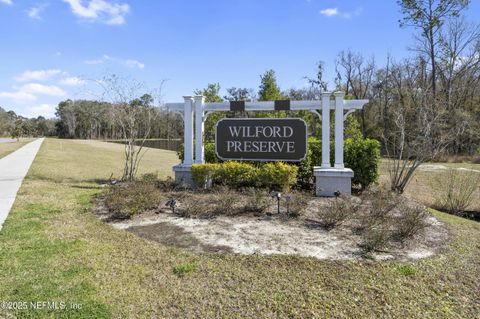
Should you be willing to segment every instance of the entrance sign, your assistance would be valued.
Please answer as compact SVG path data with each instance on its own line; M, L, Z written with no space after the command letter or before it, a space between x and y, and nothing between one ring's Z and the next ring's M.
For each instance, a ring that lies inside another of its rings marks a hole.
M351 194L351 180L354 174L352 170L344 167L344 121L348 115L356 110L361 110L368 100L344 100L345 92L322 92L320 100L300 101L281 100L277 101L237 101L205 103L203 96L184 96L184 101L180 103L166 103L166 109L181 114L184 124L184 158L181 164L174 166L175 181L195 187L191 170L192 164L201 164L205 163L203 137L205 120L212 112L225 111L237 112L242 111L250 112L257 111L288 111L292 112L303 110L311 112L321 120L322 128L322 156L321 163L315 163L313 174L316 181L316 196L334 196L339 193ZM218 123L216 140L218 156L224 159L300 161L307 153L306 138L300 137L300 130L305 134L305 122L302 123L302 130L291 123L301 123L296 119L226 119ZM334 163L331 162L330 149L331 121L330 116L334 111L334 138L335 144Z
M303 160L307 154L307 125L303 119L293 118L261 118L247 119L222 119L216 124L215 131L215 144L217 156L223 160L240 160L263 161L293 161L297 162Z

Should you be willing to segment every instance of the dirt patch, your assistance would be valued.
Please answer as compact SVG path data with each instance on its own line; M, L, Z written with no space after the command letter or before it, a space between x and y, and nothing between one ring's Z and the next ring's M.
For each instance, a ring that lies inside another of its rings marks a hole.
M141 226L133 226L126 228L126 230L146 239L155 241L168 246L173 246L181 248L204 252L231 252L232 250L229 246L213 245L205 244L183 228L172 224L168 222L160 222L158 223Z
M309 202L306 212L300 218L285 218L285 216L270 213L259 216L254 214L231 215L219 215L212 218L199 218L183 217L164 209L149 211L124 220L112 219L100 198L97 204L97 215L106 222L118 229L122 229L133 233L141 237L166 245L201 252L213 252L269 255L273 254L286 255L296 255L321 259L348 259L352 260L365 258L360 245L362 241L361 236L351 231L355 220L351 220L340 227L327 231L314 213L315 209L325 209L331 199L315 198ZM448 240L449 235L444 225L435 218L430 216L426 220L427 227L412 240L405 243L398 242L387 249L374 252L369 257L379 260L412 260L434 256Z

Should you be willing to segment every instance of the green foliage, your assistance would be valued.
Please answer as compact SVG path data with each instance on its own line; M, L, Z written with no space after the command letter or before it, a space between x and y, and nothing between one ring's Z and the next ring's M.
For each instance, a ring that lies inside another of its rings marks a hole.
M378 171L380 158L380 144L377 140L371 139L346 138L344 146L344 157L345 167L351 168L354 172L354 176L352 183L360 186L364 189L373 183L377 181L379 175Z
M414 266L408 265L401 265L397 267L396 266L396 270L400 273L407 277L410 277L414 275L417 271L417 270Z
M192 173L194 180L198 183L204 183L207 179L211 179L214 184L226 185L234 188L251 187L261 187L270 189L287 190L291 188L296 183L298 168L294 166L279 162L271 163L266 163L262 165L256 166L252 164L232 161L213 164L196 164L192 165Z
M352 169L355 173L352 183L359 186L363 189L376 182L378 178L378 172L380 156L380 143L374 139L352 138L345 139L345 159L345 166ZM297 171L297 185L303 189L311 189L314 182L313 167L321 165L321 141L311 137L308 142L308 155L306 159L296 164L281 164L283 165L296 167ZM205 161L208 163L221 163L222 161L216 156L214 143L205 143ZM254 162L252 165L263 167L268 163ZM180 160L183 160L183 146L178 153ZM334 143L332 142L332 149L331 153L334 157Z
M178 265L173 268L173 271L176 275L181 276L181 277L186 275L187 274L194 272L196 269L195 265L192 263L184 263L179 265Z
M284 98L279 87L277 83L275 71L271 69L265 72L261 77L261 81L259 93L259 101L265 101L280 100Z
M203 95L205 98L205 102L209 103L212 102L222 102L223 100L219 94L220 88L220 84L218 83L209 83L205 89L198 89L194 91L195 96L196 95Z

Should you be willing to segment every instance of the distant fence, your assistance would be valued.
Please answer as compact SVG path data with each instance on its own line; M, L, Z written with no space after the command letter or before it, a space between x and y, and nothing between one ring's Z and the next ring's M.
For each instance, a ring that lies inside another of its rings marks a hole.
M147 147L161 149L173 151L179 151L181 147L182 143L181 139L149 139L145 141L144 146ZM123 144L126 142L124 140L109 140L106 142L108 142Z

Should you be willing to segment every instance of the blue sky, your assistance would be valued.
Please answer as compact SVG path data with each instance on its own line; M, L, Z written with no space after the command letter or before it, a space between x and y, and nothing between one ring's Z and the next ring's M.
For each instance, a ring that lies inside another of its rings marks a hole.
M84 79L94 79L113 73L132 77L145 83L151 89L157 88L163 80L167 80L163 87L163 100L174 102L211 82L220 82L224 94L224 89L232 86L258 89L260 74L271 68L276 71L278 81L282 89L306 86L303 76L314 76L317 61L325 61L327 79L332 88L334 75L334 60L340 50L350 49L368 56L373 55L379 65L384 63L388 53L399 59L410 54L407 47L413 43L412 29L401 29L397 23L401 17L395 0L206 0L202 1L184 0L173 1L149 0L0 0L0 106L26 116L53 116L56 105L63 99L86 97ZM467 13L469 20L479 23L480 0L473 0Z

